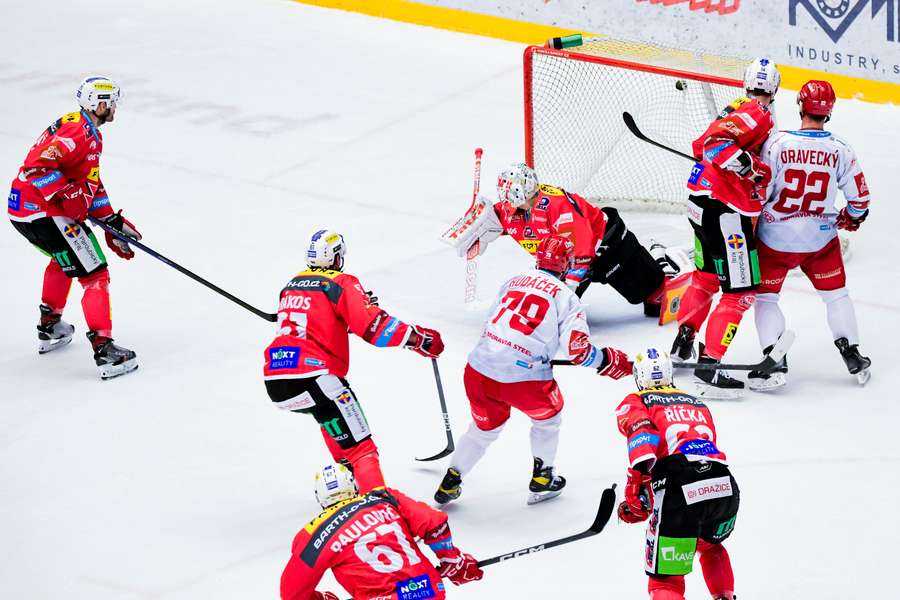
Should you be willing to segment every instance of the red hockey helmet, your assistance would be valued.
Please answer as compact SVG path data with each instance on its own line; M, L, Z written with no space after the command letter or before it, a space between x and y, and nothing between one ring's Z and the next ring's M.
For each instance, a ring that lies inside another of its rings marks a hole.
M800 107L802 112L806 114L822 116L830 116L834 105L836 101L836 95L830 83L826 81L816 80L810 80L803 85L797 96L797 102Z
M535 255L537 268L561 275L565 273L569 268L573 260L574 244L566 237L559 235L550 235L542 240L538 246Z

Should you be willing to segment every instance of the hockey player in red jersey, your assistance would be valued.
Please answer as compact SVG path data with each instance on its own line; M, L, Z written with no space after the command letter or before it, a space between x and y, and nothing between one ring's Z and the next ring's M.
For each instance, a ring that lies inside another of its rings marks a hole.
M710 363L720 362L736 333L744 312L754 304L755 290L759 283L759 271L753 221L762 208L762 194L770 178L770 170L757 154L775 124L769 107L779 86L780 76L774 64L767 59L758 59L748 66L744 80L747 95L730 104L693 144L693 152L698 161L692 170L687 186L690 192L687 207L688 216L694 231L696 268L689 288L684 294L678 314L679 331L672 348L673 359L688 360L694 356L693 342L696 333L709 315L705 336L705 345L700 353L699 362ZM720 398L733 398L741 395L744 384L721 370L696 370L699 395ZM721 289L723 293L716 307L710 312L712 298Z
M566 480L554 473L563 399L549 363L561 345L567 357L575 364L595 369L602 375L617 379L632 372L626 355L618 349L596 347L591 343L583 306L577 296L562 280L571 267L573 249L571 242L562 236L552 235L543 239L536 248L536 269L511 278L501 288L479 342L469 355L464 377L465 388L474 422L458 442L447 472L435 494L435 500L442 505L459 497L463 478L481 458L490 444L497 439L510 415L511 408L516 408L532 419L531 446L534 466L529 488L529 505L560 495Z
M739 488L725 461L726 455L719 449L712 415L702 401L673 386L672 363L665 351L650 348L636 355L633 369L638 391L625 397L615 411L619 431L627 438L629 466L624 499L618 509L619 518L628 524L649 520L646 533L645 570L649 578L648 589L651 600L684 600L685 585L684 576L692 571L694 558L698 553L705 581L714 600L732 600L734 596L734 578L728 553L722 543L733 531L739 506Z
M104 380L135 370L138 366L135 352L113 343L108 286L110 279L105 256L85 220L90 216L136 239L141 237L132 223L111 207L109 198L100 177L99 160L103 147L99 126L114 120L120 93L119 86L106 77L92 76L82 81L75 95L81 110L63 115L46 129L31 148L11 187L8 199L8 214L14 228L50 259L44 275L38 334L38 352L43 354L67 345L72 339L74 327L61 319L73 279L77 278L84 289L82 305L96 364ZM121 257L129 260L135 255L128 244L106 232L106 244Z
M608 207L600 209L578 195L556 187L539 183L534 170L524 163L516 163L499 174L497 187L499 202L493 204L480 196L467 215L444 235L443 239L463 257L474 244L479 244L479 252L484 253L488 244L501 235L509 235L530 254L534 254L540 241L551 235L564 235L574 243L574 261L563 279L580 298L592 281L608 284L631 304L643 304L646 316L658 316L667 278L677 273L689 261L684 253L668 252L660 245L655 257L639 243L635 235L627 227L616 209Z
M286 600L338 600L334 593L314 590L326 570L331 569L336 580L357 600L409 600L446 597L442 577L457 585L479 580L483 575L474 558L454 546L447 515L411 498L392 488L380 488L360 495L352 474L341 464L325 466L316 476L315 495L324 510L295 536L290 557L281 578L281 599ZM418 547L417 538L425 542L441 562L435 568Z
M863 385L868 379L871 360L859 353L859 337L854 308L846 287L846 278L837 229L856 231L868 215L869 193L865 178L854 151L846 141L824 129L837 98L829 82L813 80L805 83L797 97L802 123L799 131L782 131L770 137L763 148L762 157L773 173L764 208L757 227L761 283L757 296L755 319L761 346L767 353L785 329L785 318L778 305L780 290L789 271L798 267L803 271L826 305L827 319L836 345L849 371ZM786 383L787 364L784 360L774 373L751 372L747 380L751 389L768 390L780 387ZM848 203L839 211L835 204L838 188Z
M424 327L408 325L379 308L376 298L365 291L356 277L342 271L347 246L342 236L334 231L321 230L312 235L306 261L309 268L293 277L281 291L277 319L277 335L264 352L264 378L268 394L278 407L290 411L311 414L321 426L323 437L335 461L349 461L363 492L384 485L377 452L367 421L356 397L345 378L349 367L349 331L376 347L404 347L430 358L437 358L444 348L439 332Z

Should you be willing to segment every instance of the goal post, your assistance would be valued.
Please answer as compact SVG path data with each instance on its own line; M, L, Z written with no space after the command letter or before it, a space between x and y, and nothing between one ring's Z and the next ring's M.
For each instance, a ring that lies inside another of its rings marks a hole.
M584 38L579 35L551 40L555 46L527 46L524 55L524 102L526 162L535 169L541 181L580 193L590 201L626 209L672 212L682 211L687 194L685 184L691 169L691 163L640 141L625 128L621 113L630 112L647 136L690 154L692 142L726 105L742 95L742 73L749 59L699 54L661 46L602 37Z

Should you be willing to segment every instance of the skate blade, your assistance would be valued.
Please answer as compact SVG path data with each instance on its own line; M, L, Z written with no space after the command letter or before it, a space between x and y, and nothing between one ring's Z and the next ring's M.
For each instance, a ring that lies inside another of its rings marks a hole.
M768 379L748 379L747 384L750 390L757 392L769 392L780 388L786 385L786 374L782 373L772 373Z
M739 399L743 396L744 388L721 388L707 384L695 383L697 396L708 399L721 400L732 400Z
M859 385L864 386L868 382L871 377L870 370L867 368L855 374Z
M39 340L38 350L39 354L45 354L61 348L72 342L72 336L62 337L64 338L45 340Z
M107 380L121 376L136 370L139 366L135 357L134 358L117 365L103 365L99 367L100 373L101 380Z
M549 500L558 496L562 493L562 490L555 491L539 492L534 492L530 493L527 499L527 504L531 505L543 502Z

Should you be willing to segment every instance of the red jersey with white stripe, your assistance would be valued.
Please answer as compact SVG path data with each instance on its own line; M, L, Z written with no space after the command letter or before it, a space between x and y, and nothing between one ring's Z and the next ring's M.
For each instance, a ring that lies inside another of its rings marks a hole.
M755 99L742 97L729 104L703 134L694 141L692 147L693 153L698 162L692 170L687 187L694 195L709 195L742 214L755 217L761 211L761 201L752 196L754 182L722 167L742 151L758 153L774 126L774 120L768 106L764 106Z
M716 444L716 432L711 413L702 401L679 389L670 387L659 387L640 391L627 395L616 409L618 430L628 439L628 454L631 467L650 459L650 468L659 459L678 453L685 455L690 460L708 459L724 462L727 456L719 450Z
M349 367L349 331L376 347L391 347L404 345L411 334L412 328L370 302L358 279L352 275L339 271L315 268L299 273L287 283L280 295L277 319L278 334L265 351L264 378L268 380L307 377L329 374L345 378Z
M541 240L553 234L565 236L574 243L574 262L572 267L566 274L566 282L574 287L585 278L596 253L597 246L602 239L606 228L606 216L599 208L589 203L580 196L552 186L540 184L538 198L532 210L515 209L508 202L496 203L494 208L505 234L509 235L531 254L535 253Z
M828 131L812 129L795 131L781 131L772 136L763 147L762 158L772 169L772 180L767 192L767 199L757 229L758 238L769 248L786 252L814 252L820 250L837 235L835 224L839 210L836 205L837 191L841 190L847 202L848 213L853 217L860 217L869 206L869 192L863 172L854 151L846 141Z
M421 502L415 501L396 490L388 488L376 490L339 503L323 512L303 528L293 540L292 552L281 579L281 599L286 600L309 600L326 570L331 569L337 581L357 600L406 600L430 598L443 599L445 595L440 576L415 542L447 523L447 515Z
M571 289L552 274L535 269L511 278L502 286L490 312L480 340L468 357L469 364L478 372L496 381L506 383L553 379L550 360L554 358L560 346L564 347L566 357L577 364L597 368L603 360L603 352L591 343L583 304Z
M99 174L99 159L103 145L101 133L85 112L81 111L66 114L49 126L40 136L28 153L17 177L13 180L8 200L8 213L11 220L27 222L46 216L63 216L62 205L53 198L59 190L72 183L82 186L91 217L102 218L112 215L113 211Z

